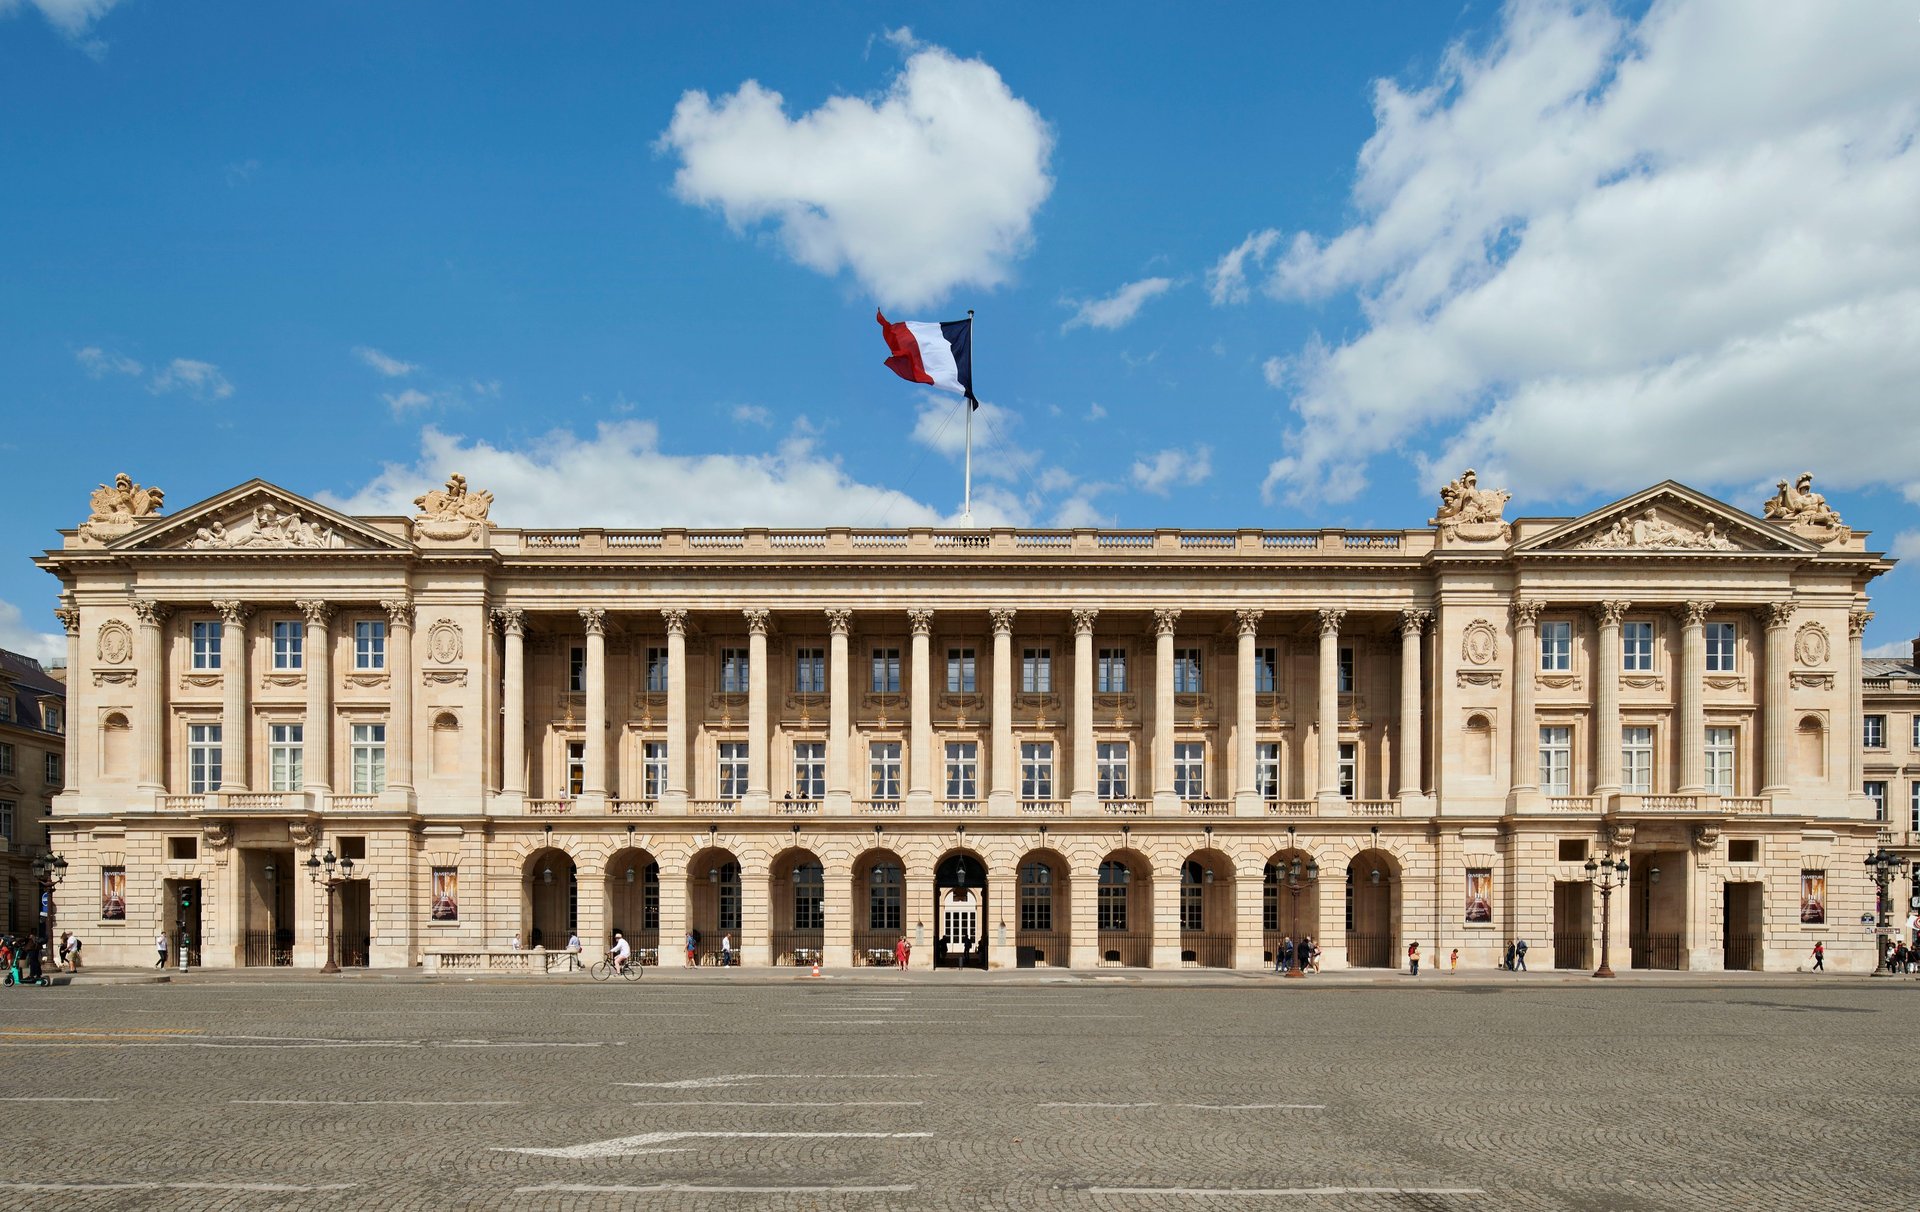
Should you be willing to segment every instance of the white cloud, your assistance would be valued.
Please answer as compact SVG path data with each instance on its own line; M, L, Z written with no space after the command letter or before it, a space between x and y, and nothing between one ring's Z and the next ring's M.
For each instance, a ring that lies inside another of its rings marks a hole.
M353 355L383 376L390 377L403 377L411 374L419 369L419 365L395 358L375 348L364 346L357 346L352 351Z
M1599 5L1511 4L1486 48L1450 47L1433 80L1415 87L1380 81L1375 94L1376 132L1361 151L1352 198L1360 220L1331 238L1260 231L1220 260L1209 279L1217 303L1246 297L1254 273L1266 295L1291 301L1354 294L1365 320L1360 334L1333 346L1314 343L1265 367L1300 418L1267 475L1267 492L1342 500L1363 488L1368 459L1415 442L1438 456L1415 461L1430 479L1472 462L1523 495L1552 498L1635 487L1668 472L1718 486L1772 480L1785 450L1837 486L1920 483L1920 427L1904 423L1920 371L1920 119L1920 25L1898 5L1773 5L1763 20L1734 0L1657 4L1635 21Z
M1077 312L1062 325L1063 332L1082 326L1114 330L1132 321L1146 302L1168 291L1174 284L1172 280L1164 277L1153 277L1126 284L1114 293L1102 299L1077 301Z
M810 438L793 435L768 452L749 455L672 454L660 450L658 427L649 421L602 422L591 438L558 429L513 450L427 427L422 432L420 457L410 465L388 464L374 480L344 497L322 496L327 502L352 513L412 514L412 499L456 470L495 495L494 519L508 526L718 527L748 525L928 525L942 520L935 510L897 491L854 481L836 461L817 452Z
M243 161L229 163L225 169L226 184L230 187L236 187L249 182L260 167L260 161L256 158Z
M425 392L412 388L407 388L397 393L383 393L383 398L396 418L414 410L427 408L435 403L435 397Z
M112 9L120 0L0 0L0 17L8 16L29 6L39 11L48 23L88 54L97 59L105 55L106 43L87 37L95 23Z
M797 118L787 116L783 96L750 80L716 101L700 90L684 93L656 147L680 156L674 190L684 202L718 209L736 231L771 222L789 256L824 275L847 269L886 306L934 304L960 286L993 287L1008 280L1012 263L1030 244L1033 217L1053 187L1047 168L1053 138L1045 122L984 61L959 59L944 49L912 42L910 31L895 31L888 39L911 55L878 98L836 96Z
M992 402L983 400L973 416L974 439L972 512L977 525L1050 526L1092 525L1103 519L1092 503L1094 498L1113 489L1111 484L1084 481L1061 466L1047 463L1042 452L1021 442L1022 417ZM959 464L964 457L966 424L963 405L949 396L928 391L921 396L911 440L943 456L951 464ZM954 481L956 505L965 497L958 477Z
M738 424L747 424L765 428L772 425L772 414L763 406L742 404L732 408L731 418Z
M1091 402L1084 419L1090 422L1104 419L1108 414L1108 410L1096 402Z
M38 660L45 666L66 660L66 642L64 634L51 631L39 631L28 625L20 608L11 602L0 599L0 647Z
M76 350L76 359L89 376L96 379L104 377L108 373L137 376L143 373L144 368L139 361L93 345Z
M164 394L178 391L202 400L224 399L232 395L234 388L216 365L203 361L181 358L175 358L152 376L148 386L153 394Z
M1897 640L1863 649L1863 655L1868 657L1902 659L1911 657L1913 649L1911 640Z
M1172 487L1199 485L1211 475L1210 448L1203 445L1188 451L1172 448L1137 457L1131 466L1131 478L1134 484L1144 491L1166 497Z
M1908 530L1897 533L1888 549L1888 553L1895 559L1904 562L1920 560L1920 530Z

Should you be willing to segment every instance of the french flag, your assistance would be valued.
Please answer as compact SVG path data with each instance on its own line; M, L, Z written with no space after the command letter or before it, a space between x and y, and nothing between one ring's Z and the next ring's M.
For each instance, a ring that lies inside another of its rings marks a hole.
M980 407L972 392L971 359L971 318L953 322L889 322L878 309L875 314L891 353L885 364L903 379L960 394L971 402L974 409Z

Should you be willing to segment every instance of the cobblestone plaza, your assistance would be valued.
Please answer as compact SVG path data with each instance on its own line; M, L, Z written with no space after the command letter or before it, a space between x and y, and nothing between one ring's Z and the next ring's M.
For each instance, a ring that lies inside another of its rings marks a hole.
M1632 976L1610 985L1560 976L1331 976L1303 982L1256 976L1102 978L920 973L813 981L748 972L653 975L636 985L557 981L197 977L181 983L16 990L0 1004L9 1130L0 1136L0 1199L15 1207L448 1208L1104 1208L1600 1209L1890 1207L1914 1155L1909 1132L1920 1102L1895 1054L1920 1024L1920 982L1855 978Z

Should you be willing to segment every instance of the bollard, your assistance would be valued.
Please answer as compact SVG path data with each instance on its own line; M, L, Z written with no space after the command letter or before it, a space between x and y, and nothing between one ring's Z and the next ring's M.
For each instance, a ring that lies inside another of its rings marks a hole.
M189 968L189 955L190 957L189 945L183 942L179 947L178 956L178 970L183 973L187 972Z

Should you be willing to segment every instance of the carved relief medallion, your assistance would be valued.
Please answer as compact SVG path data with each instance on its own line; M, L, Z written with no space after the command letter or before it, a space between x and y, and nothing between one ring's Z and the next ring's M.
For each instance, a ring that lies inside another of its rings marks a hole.
M1796 634L1794 645L1795 660L1802 666L1813 667L1826 664L1830 656L1830 642L1827 632L1820 624L1811 622L1802 626Z
M442 618L436 621L429 629L427 635L427 657L429 661L440 664L449 664L459 659L463 652L463 638L460 628L450 620Z
M1483 618L1477 618L1467 625L1463 632L1462 657L1471 664L1484 666L1491 663L1497 654L1498 633L1489 621Z
M126 663L132 657L133 639L131 630L124 622L117 620L108 620L99 627L97 637L98 660L106 664L117 665Z

